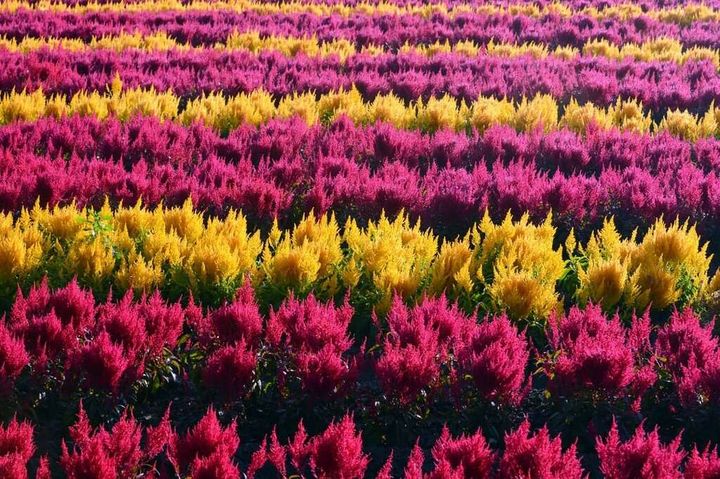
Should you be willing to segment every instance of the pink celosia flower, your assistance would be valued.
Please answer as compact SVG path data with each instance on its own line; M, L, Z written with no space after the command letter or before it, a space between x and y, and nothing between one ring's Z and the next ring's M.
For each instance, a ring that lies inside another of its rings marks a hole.
M22 371L29 362L29 357L21 340L13 336L6 326L4 322L0 322L0 383L10 384L13 380L19 376Z
M353 419L349 416L345 416L339 423L331 423L325 431L311 440L309 447L309 458L310 468L317 479L359 479L363 477L369 461L368 457L362 452L362 441L360 433L357 433Z
M330 345L339 353L343 353L351 347L352 343L348 335L347 330L353 315L353 309L346 300L343 306L337 308L331 303L324 304L315 299L314 295L310 294L306 299L301 301L296 299L291 295L280 307L277 311L271 311L266 332L267 340L274 346L286 345L296 349L304 349L317 352Z
M187 470L197 459L206 459L217 454L231 459L239 446L239 439L236 432L236 425L234 421L226 428L222 427L214 410L210 407L205 416L190 430L183 436L174 433L169 444L168 455L179 473Z
M666 446L661 443L656 429L647 435L641 426L637 428L633 437L628 442L621 442L617 426L614 420L605 442L598 438L596 446L600 462L600 468L605 477L609 479L632 479L637 478L660 479L673 479L683 477L679 471L684 455L679 449L680 439L679 435L671 444Z
M500 462L500 477L506 477L532 479L583 478L583 471L579 460L576 455L575 445L570 446L567 451L563 452L560 437L551 438L546 426L539 430L535 435L530 435L530 423L526 419L516 430L505 435L505 451Z
M263 327L263 320L249 284L247 282L239 291L235 300L216 309L210 313L205 323L204 332L218 339L221 343L228 344L234 343L244 338L248 344L254 344L261 334Z
M490 399L500 399L515 405L521 401L525 393L526 369L529 357L529 352L524 333L519 333L506 316L503 315L494 319L474 326L466 344L460 348L458 355L459 367L462 371L472 376L475 386L483 397Z
M684 479L712 479L720 477L720 458L714 448L699 453L697 448L693 448L685 466Z
M452 438L448 429L444 427L442 432L432 449L432 454L436 471L429 477L433 478L458 477L468 479L489 477L495 460L495 455L488 446L483 435L479 431L472 435Z
M583 310L574 306L566 316L552 314L548 322L548 340L552 348L551 359L546 364L550 390L566 394L572 394L579 391L590 390L609 396L614 396L622 393L631 395L638 402L642 394L656 379L650 365L643 359L648 351L649 317L634 318L632 327L628 329L623 327L617 314L608 320L599 306L589 304Z
M226 346L211 354L203 371L203 377L206 384L221 391L229 398L240 398L246 391L252 379L256 363L256 358L254 352L248 349L243 338L236 345Z
M328 345L317 352L301 350L296 354L297 372L304 389L312 394L323 397L328 397L341 392L352 386L357 376L357 361L349 363L340 355L332 345Z
M103 331L99 336L80 348L70 359L68 369L79 375L84 377L88 387L108 390L116 392L119 388L122 379L130 364L130 360L125 356L125 352L122 346L114 344L108 333Z

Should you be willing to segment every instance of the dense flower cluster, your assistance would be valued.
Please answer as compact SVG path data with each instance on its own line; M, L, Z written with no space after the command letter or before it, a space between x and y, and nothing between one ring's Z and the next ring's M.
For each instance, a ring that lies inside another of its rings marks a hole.
M581 133L597 128L612 128L639 133L669 133L691 141L714 136L720 132L718 121L720 110L711 103L706 111L696 114L675 109L667 111L658 123L637 99L619 99L606 108L587 102L581 104L573 98L566 105L543 92L517 101L481 96L468 103L446 94L415 99L408 104L393 93L379 94L366 102L354 85L348 90L331 91L318 96L314 92L294 93L275 101L271 94L262 89L227 97L221 93L208 93L181 105L181 99L170 91L157 92L153 89L123 89L122 81L117 75L110 84L110 95L81 91L69 97L45 95L41 89L31 92L11 93L0 98L0 124L72 115L91 116L103 119L113 115L122 120L138 115L152 115L162 120L173 119L186 125L198 122L207 124L224 134L246 123L254 125L265 124L274 119L300 118L309 125L332 121L343 115L359 125L387 122L398 128L432 133L441 130L463 131L474 128L482 132L492 125L507 125L521 132L540 130L548 132L564 128Z
M708 479L720 476L720 335L714 316L720 312L720 271L716 260L720 219L720 0L695 3L678 0L311 0L8 0L0 3L0 479L247 479L271 477L310 479L581 479Z
M695 228L685 223L656 221L640 240L635 233L623 239L611 219L584 244L578 244L571 232L564 248L554 247L559 238L549 214L543 223L534 224L526 213L515 222L509 213L502 222L494 223L487 213L466 238L440 243L438 237L401 211L393 220L384 215L362 228L352 216L341 229L333 214L316 217L312 212L291 228L282 231L275 221L263 241L259 231L252 232L244 215L231 210L222 218L205 218L187 201L179 207L147 209L139 201L135 206L112 209L107 202L100 210L75 206L23 209L18 218L3 214L0 226L0 286L5 286L5 298L11 297L18 283L28 285L46 275L54 282L67 283L74 275L82 285L92 288L96 294L105 294L111 289L139 294L159 289L171 299L188 292L211 305L230 298L247 277L259 288L263 301L274 302L293 292L331 297L343 292L384 314L394 293L413 301L425 293L445 294L492 312L506 312L513 320L544 319L562 305L557 282L571 273L577 277L574 291L566 291L565 300L591 301L609 307L666 309L673 305L686 306L710 301L720 286L720 275L709 277L711 259Z

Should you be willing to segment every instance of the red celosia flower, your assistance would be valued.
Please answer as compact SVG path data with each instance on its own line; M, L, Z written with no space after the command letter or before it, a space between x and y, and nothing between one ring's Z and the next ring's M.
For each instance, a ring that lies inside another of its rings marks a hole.
M189 476L193 479L240 479L240 472L237 466L233 463L232 459L221 451L215 452L206 457L196 457L190 466L189 471Z
M293 467L297 470L301 470L306 462L307 458L310 453L310 447L307 443L308 438L302 419L301 419L298 425L298 429L293 438L287 446L287 451L290 457L290 461Z
M24 421L20 422L14 418L4 427L0 427L0 456L5 456L14 455L19 457L24 464L33 456L35 449L33 438L34 427L29 423Z
M249 479L253 479L258 470L259 470L266 464L268 460L267 443L267 437L264 437L260 444L259 448L252 454L250 463L246 471L246 475Z
M222 427L213 409L209 408L205 416L189 431L183 436L174 434L170 442L168 452L169 457L180 474L187 470L197 459L205 459L217 454L229 458L233 457L239 445L239 439L236 433L236 425L234 421L226 428Z
M172 428L170 422L170 407L168 407L165 412L161 420L157 426L150 426L146 428L146 443L145 447L146 457L151 458L157 456L169 443L173 435Z
M377 474L376 479L392 479L392 473L393 459L394 455L392 451L391 451L390 455Z
M81 450L70 453L63 439L61 446L61 454L60 463L68 479L114 479L118 477L115 462L109 455L104 446L103 442L100 437L96 437L86 443Z
M312 394L323 397L327 397L340 392L351 386L355 379L357 370L356 362L348 363L337 351L332 345L328 345L317 352L304 350L299 351L296 356L297 371L304 389Z
M77 340L76 334L71 325L63 326L56 313L52 311L44 315L32 317L24 323L14 326L14 332L22 338L26 347L32 358L34 367L38 370L44 369L49 361L59 359L76 346Z
M573 444L567 451L563 452L560 437L551 438L547 428L543 427L534 436L530 436L530 424L526 419L516 430L505 435L505 451L500 462L500 476L510 478L539 479L576 478L583 477L582 468Z
M609 479L633 479L638 478L661 479L674 479L682 477L679 468L685 454L679 451L680 437L676 438L671 444L664 446L660 441L657 429L648 434L645 433L642 426L638 427L633 437L628 442L621 442L615 421L614 420L605 442L598 438L596 447L600 463L600 468L605 477Z
M674 311L668 324L659 331L655 345L657 354L666 360L668 370L675 374L680 371L683 366L688 366L693 358L697 367L703 368L707 360L711 357L718 346L718 341L712 334L713 322L708 323L704 328L700 323L700 319L691 309L687 308L681 312Z
M574 306L566 316L552 315L548 323L548 340L553 350L551 354L552 360L546 362L546 370L550 379L549 386L551 390L567 394L572 394L578 391L589 390L612 396L625 392L634 396L639 401L641 395L654 382L655 376L650 365L643 365L643 354L648 350L649 317L633 318L633 327L628 330L622 326L617 315L608 320L599 306L589 304L583 310Z
M438 363L438 345L433 336L424 344L419 346L413 345L401 346L389 340L385 341L382 354L375 364L375 369L378 379L386 394L398 397L402 403L412 402L422 389L430 387L439 377L440 371Z
M471 375L480 394L485 398L503 400L513 404L519 403L525 394L524 385L526 381L525 371L529 357L529 353L524 333L519 333L505 314L490 321L486 321L473 327L467 342L458 352L459 367L464 372Z
M12 309L11 320L13 324L25 322L35 317L42 316L54 311L64 326L71 326L74 331L82 332L93 324L95 303L92 293L81 289L74 278L68 285L51 293L48 286L47 277L44 277L40 285L32 287L26 299L19 289Z
M121 380L129 365L129 361L122 346L114 344L108 333L103 331L99 336L79 349L70 360L69 369L84 377L88 387L108 390L116 392L120 385Z
M256 363L256 358L254 352L248 349L243 338L236 345L226 346L211 354L203 371L203 378L208 385L221 391L229 398L239 398L245 393L252 379Z
M98 328L107 333L114 344L122 346L127 357L133 362L136 357L146 354L147 336L144 319L140 316L137 304L133 303L133 292L129 290L118 303L113 303L109 297L107 302L98 309Z
M701 452L694 448L685 466L684 479L711 479L720 477L720 458L714 448Z
M386 319L390 332L397 336L401 344L419 344L424 329L430 329L437 333L437 338L440 344L444 346L451 342L461 344L475 323L459 310L456 304L449 305L445 295L435 298L425 296L419 304L411 308L406 305L400 296L395 295Z
M181 305L178 303L168 305L162 299L158 290L148 298L143 297L139 305L139 314L144 320L147 337L147 342L146 346L148 356L152 358L161 355L164 347L170 349L174 348L182 332L183 327L184 313Z
M452 438L448 429L444 427L441 435L436 442L432 450L432 455L436 465L436 472L430 477L438 479L453 476L467 479L484 478L489 477L495 460L495 455L488 446L483 435L479 431L469 436L461 436L456 439Z
M310 468L317 479L358 479L363 477L369 461L368 457L363 453L361 435L357 433L353 419L349 416L345 416L339 423L331 423L323 433L312 439L309 445L309 458Z
M51 475L48 457L43 455L40 459L38 467L35 474L35 479L51 479Z
M29 362L29 357L21 340L13 336L3 321L0 325L0 381L6 384L10 384L14 379L18 377L24 368Z
M404 473L405 479L423 479L423 465L425 458L422 450L417 442L416 442L410 454Z
M202 329L201 333L218 339L221 343L232 344L244 338L248 344L254 344L261 335L263 326L263 320L253 295L251 286L247 282L244 287L239 291L236 299L232 303L226 304L211 312Z
M26 422L18 422L14 417L6 427L0 427L0 477L18 479L23 479L28 477L27 470L27 464L34 453L35 449L33 438L33 426Z
M287 451L285 447L281 445L278 439L276 429L274 426L270 437L270 441L267 459L284 478L286 474ZM302 422L299 426L302 427Z
M353 309L346 300L343 306L337 308L331 303L324 304L316 300L311 293L305 300L301 301L296 299L292 296L282 304L278 310L270 312L266 333L267 340L274 346L288 345L296 349L303 349L316 352L330 345L340 354L351 348L352 342L348 335L347 330L353 315Z
M142 428L135 420L131 414L126 414L117 421L109 432L103 428L93 431L86 413L81 403L77 423L70 428L70 436L74 444L72 452L67 447L63 441L61 464L68 476L77 478L94 477L104 477L97 474L112 474L108 477L131 478L135 477L140 467L144 454L140 447ZM93 464L93 458L96 454L98 458L98 464Z

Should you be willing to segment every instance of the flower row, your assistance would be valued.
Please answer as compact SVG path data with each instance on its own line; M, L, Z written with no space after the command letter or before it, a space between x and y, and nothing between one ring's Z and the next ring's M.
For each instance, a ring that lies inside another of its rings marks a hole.
M0 51L0 89L4 92L41 89L49 94L74 95L82 90L105 92L117 74L128 88L152 87L159 91L170 91L187 98L219 91L230 95L262 88L275 95L308 92L327 93L356 86L366 102L379 95L394 94L406 102L446 94L470 102L482 96L506 97L517 100L542 93L552 95L561 104L567 104L571 98L605 107L611 106L619 98L639 98L644 105L657 113L680 108L695 112L706 111L714 101L720 100L718 70L710 60L690 61L681 65L669 62L617 61L599 57L566 60L554 57L537 60L529 56L509 58L494 56L467 57L456 54L438 54L432 57L408 53L373 55L362 54L349 56L344 63L338 57L312 58L301 56L288 58L277 52L264 52L258 55L247 52L226 52L214 49L143 53L138 51L113 52L105 50L74 52L63 50L42 50L25 54Z
M463 41L453 44L448 42L416 45L405 44L399 49L399 53L430 57L454 54L458 56L471 58L481 55L505 57L531 56L535 61L551 57L566 60L578 59L581 55L607 58L618 61L629 59L646 62L673 62L681 64L691 61L709 60L717 67L720 63L720 54L717 50L701 47L684 48L680 42L671 38L657 38L638 45L628 44L617 46L603 39L591 40L583 46L582 51L572 47L562 46L550 49L545 45L535 43L517 44L490 43L486 45L479 45L471 41ZM394 52L383 45L367 45L357 49L354 44L344 39L322 42L315 37L261 36L258 32L250 31L241 33L234 32L227 39L212 46L213 49L227 51L243 50L256 53L276 51L287 57L299 56L318 57L338 56L343 63L351 56L360 54L379 56ZM92 39L89 44L78 38L42 38L26 37L20 40L0 38L0 49L23 53L52 49L61 49L73 52L99 50L111 50L117 52L132 50L151 52L194 49L204 53L205 48L177 41L162 31L147 35L123 33L119 35Z
M373 325L363 325L368 316L354 312L347 299L340 307L318 301L312 294L302 301L290 297L264 319L249 282L239 289L234 300L204 311L191 300L188 305L164 302L157 292L134 301L131 292L119 300L95 304L91 291L81 289L75 281L60 289L50 291L46 279L25 297L19 290L9 316L0 325L0 378L10 400L22 401L49 388L77 398L90 392L123 396L149 388L160 389L174 382L201 385L208 396L229 402L250 401L276 396L286 403L304 397L343 402L353 400L359 414L376 402L375 415L400 407L414 409L449 403L466 410L481 404L506 407L524 405L531 409L539 392L551 406L569 400L579 403L609 404L623 411L650 414L661 400L688 410L720 402L720 342L713 334L713 322L704 326L693 310L675 311L665 325L653 326L648 311L641 318L633 315L627 328L618 316L605 316L599 306L573 307L566 315L554 313L533 340L517 329L505 314L477 321L444 298L424 298L417 306L407 307L397 295L383 318L373 314ZM568 423L582 419L569 414ZM352 340L350 330L358 331Z
M39 401L57 401L57 390L80 399L93 390L122 394L145 378L166 377L160 381L197 381L227 402L248 401L255 395L277 395L286 403L304 396L351 405L354 416L369 428L377 417L407 409L421 411L443 401L452 404L452 411L462 411L484 403L505 407L523 402L532 388L545 388L546 400L568 413L567 402L592 405L630 401L635 412L643 412L642 397L670 395L675 408L695 408L720 401L720 344L710 325L703 326L692 310L676 313L653 333L649 315L634 317L627 329L618 316L606 317L598 307L574 308L566 315L554 315L548 324L546 346L534 345L503 316L477 322L443 299L426 299L416 307L407 307L397 298L384 320L376 320L377 345L367 350L349 337L349 328L358 318L347 303L339 307L318 302L312 295L301 302L291 298L264 319L247 284L232 302L204 312L192 302L187 306L164 303L157 294L134 302L128 294L118 302L94 303L91 293L73 283L52 292L45 283L17 297L7 320L0 327L1 374L5 388L29 373L32 380L15 387L11 397L39 394ZM82 408L78 422L70 431L71 447L63 446L59 466L71 477L134 477L157 468L171 468L178 473L202 478L206 467L218 477L235 477L233 460L238 445L229 429L221 430L212 412L183 439L171 430L167 413L159 425L149 429L141 452L141 427L127 413L112 429L93 431ZM535 436L525 421L517 431L505 434L503 454L495 455L480 432L453 440L445 429L433 450L434 471L430 477L522 477L582 477L583 469L573 445L563 454L559 437L551 440L545 428ZM275 468L282 477L309 469L310 477L364 477L368 460L362 453L358 438L320 447L321 455L311 460L301 452L312 453L303 426L288 446L281 446L275 433L251 456L246 472L250 478L263 467ZM614 424L607 438L597 440L595 448L605 477L681 478L679 470L685 454L678 450L679 438L668 446L661 445L656 431L646 436L640 427L630 442L622 443ZM12 421L0 436L0 472L25 478L26 464L35 451L31 441L32 427ZM684 468L687 477L713 478L720 463L714 452L693 452ZM404 477L422 477L423 455L416 445ZM354 429L349 418L331 426L324 436ZM392 477L393 462L390 458L378 477ZM593 411L591 417L566 416L565 422L597 420ZM546 380L531 382L527 370ZM209 458L218 447L225 456ZM718 441L717 431L711 428L711 440ZM48 461L40 460L45 475Z
M345 38L360 47L372 44L399 48L404 44L429 44L437 41L454 43L469 41L484 45L493 41L497 43L541 43L553 47L560 45L581 49L587 42L603 38L616 45L631 43L640 44L660 37L675 38L688 48L695 46L720 49L720 21L696 21L685 27L656 20L644 15L626 21L614 18L599 20L587 15L574 15L569 18L553 15L537 18L525 15L493 15L474 13L463 13L450 17L437 14L426 18L419 16L361 15L266 14L217 10L177 12L173 11L102 12L85 15L21 9L17 11L0 11L0 36L17 39L28 37L81 38L88 42L92 39L129 32L147 35L163 31L179 42L210 46L227 38L234 32L258 31L261 36L305 36L312 34L324 42Z
M532 224L526 215L514 222L509 215L500 223L493 223L488 215L462 239L440 243L432 232L422 230L419 223L412 224L403 212L391 221L383 215L363 228L350 216L341 232L334 216L308 216L284 232L275 223L263 242L259 232L249 233L245 216L231 210L225 218L204 219L188 201L182 207L146 209L141 206L81 210L72 205L60 208L23 210L17 219L11 214L0 216L0 282L6 299L18 283L25 285L47 274L54 283L67 281L74 276L101 295L112 287L139 292L160 288L171 297L189 290L204 302L216 303L230 296L248 274L261 290L265 301L273 302L292 291L303 294L311 290L328 298L349 290L358 302L386 311L395 292L410 300L426 293L447 294L490 311L507 311L514 319L543 318L561 305L561 297L601 303L604 307L653 308L662 310L669 306L709 301L720 285L720 275L708 278L710 258L693 227L657 221L642 238L622 238L610 218L580 246L571 231L563 248L557 248L556 230L549 217L540 225Z
M11 11L26 9L64 13L87 13L129 11L138 12L151 12L172 10L178 12L219 10L224 11L243 12L247 11L260 14L288 14L339 15L347 17L355 14L376 15L395 15L399 16L414 15L426 18L441 15L452 17L470 13L489 15L523 15L535 18L541 18L549 16L567 19L580 15L588 16L601 21L611 19L633 20L638 17L647 17L658 21L686 26L699 21L720 21L720 10L712 1L708 2L673 5L669 2L663 2L659 5L650 3L628 3L624 0L615 3L605 2L595 6L590 2L566 1L540 4L536 2L515 2L511 4L455 1L439 3L424 3L393 0L389 2L378 1L296 2L216 1L210 6L202 2L159 2L155 0L134 0L130 2L119 2L111 1L91 2L71 0L42 4L27 0L15 0L4 5L4 10Z
M331 122L342 115L359 125L387 122L399 128L433 132L444 129L466 131L474 128L482 132L492 125L508 125L519 131L529 132L540 129L547 132L565 128L581 133L594 128L615 128L641 133L668 133L692 141L720 134L720 109L712 104L705 114L695 115L687 111L669 110L657 124L637 100L619 100L606 109L589 103L581 104L572 99L563 109L551 96L542 94L516 102L510 100L481 97L469 104L447 95L439 98L431 97L426 101L420 99L408 104L393 94L376 96L372 101L365 102L357 89L322 94L308 93L287 95L276 101L269 93L259 90L227 97L220 93L211 93L186 102L181 109L181 98L172 93L141 89L123 90L120 78L115 76L109 94L80 92L67 99L62 96L47 96L40 90L30 93L11 93L0 97L0 124L72 115L93 116L103 119L113 115L124 121L136 115L154 116L162 120L173 119L187 125L201 121L224 134L246 123L261 125L273 119L300 118L309 125Z
M534 431L527 420L505 434L503 451L492 449L479 429L473 434L454 436L445 427L430 450L431 462L419 444L413 448L405 464L398 464L392 452L374 477L369 472L369 463L383 461L364 452L363 438L351 415L346 415L315 435L308 435L302 420L294 435L281 442L275 429L265 437L251 456L243 475L235 460L240 442L235 419L225 426L212 408L194 425L182 434L174 428L169 418L169 410L157 425L144 427L130 412L111 425L94 427L81 404L75 424L69 427L70 447L63 440L59 468L69 478L106 479L132 479L138 477L169 477L170 470L178 477L235 479L260 477L293 477L359 479L366 477L418 479L489 478L562 478L578 479L588 477L574 445L564 449L561 438L552 436L546 427ZM715 477L720 469L720 458L714 450L699 451L696 445L689 454L679 447L679 437L667 445L662 442L657 431L646 432L640 426L625 441L614 423L607 434L596 439L600 470L607 479L622 479L630 477L704 479ZM0 445L3 451L0 469L8 478L28 479L28 461L36 454L33 424L14 419L0 429ZM43 455L35 472L35 479L51 479L50 461Z
M191 196L198 208L213 215L224 215L229 208L242 210L254 226L268 225L277 216L285 225L298 211L335 212L343 220L350 215L360 221L379 218L381 210L393 215L403 209L444 237L464 234L488 209L495 214L529 212L533 219L543 219L551 209L560 227L574 227L583 237L605 217L615 215L622 232L649 225L659 217L692 219L706 235L713 235L720 215L720 142L710 138L692 144L664 135L654 136L598 130L583 137L568 132L520 134L506 127L490 127L485 133L469 135L445 131L430 135L399 130L385 124L360 128L342 119L329 128L307 125L300 120L274 121L257 129L246 124L223 139L210 129L199 125L187 127L140 116L124 123L112 118L102 122L85 116L0 126L0 195L3 212L13 212L32 207L36 201L52 206L70 203L100 207L106 197L118 203L179 206Z

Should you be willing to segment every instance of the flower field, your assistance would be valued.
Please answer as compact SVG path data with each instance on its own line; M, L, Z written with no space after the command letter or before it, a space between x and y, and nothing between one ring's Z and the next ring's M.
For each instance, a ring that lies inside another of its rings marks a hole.
M676 0L444 0L8 0L0 4L0 479L360 479L720 479L720 275L720 0L699 3Z

